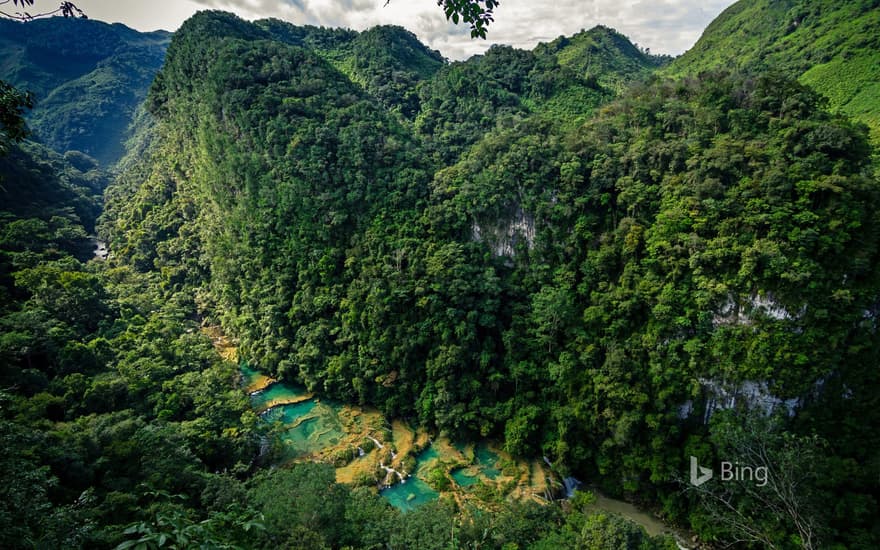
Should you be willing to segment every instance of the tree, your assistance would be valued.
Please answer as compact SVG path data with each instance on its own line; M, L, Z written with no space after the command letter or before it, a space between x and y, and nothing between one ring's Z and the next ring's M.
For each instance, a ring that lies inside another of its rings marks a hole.
M57 9L48 12L33 14L26 11L19 11L10 13L0 10L0 16L21 21L29 21L37 18L53 16L59 13L65 17L76 17L87 18L84 12L73 3L68 1L62 1ZM23 9L29 6L33 6L35 0L12 0L14 7ZM9 4L10 0L0 0L0 7Z
M123 532L127 539L116 546L116 550L136 549L175 548L240 548L242 542L246 541L249 532L264 529L253 510L240 508L237 503L229 505L224 512L212 511L207 519L196 522L181 508L179 502L185 501L185 495L170 495L162 491L150 491L146 495L154 500L150 518L130 524Z
M28 92L23 92L17 89L7 82L0 80L0 155L5 154L11 144L21 141L26 137L28 132L23 115L25 109L33 108L33 96Z
M474 39L478 37L485 39L488 25L494 20L493 16L493 12L500 2L496 0L437 0L438 5L443 9L447 19L458 25L459 21L470 24L471 28L471 35ZM386 0L386 7L392 0Z
M488 25L494 20L493 15L494 8L500 4L497 0L438 0L438 5L442 7L447 18L458 24L460 20L471 25L471 36L474 38L479 37L485 39Z
M335 473L331 465L314 463L296 465L290 469L273 471L258 479L250 493L250 500L264 516L267 534L275 545L285 540L306 537L317 546L324 544L336 547L345 536L344 526L339 520L345 516L345 503L348 497L348 490L343 486L335 483Z
M734 543L759 544L766 548L788 548L793 540L796 546L806 549L821 548L822 529L825 524L821 502L825 501L820 489L820 476L830 474L823 471L823 442L816 437L799 436L785 430L778 418L765 418L752 413L745 417L720 415L712 437L730 472L738 468L733 480L725 480L723 475L698 486L687 484L688 490L695 495L711 523L719 528L718 537ZM722 463L722 475L726 469Z

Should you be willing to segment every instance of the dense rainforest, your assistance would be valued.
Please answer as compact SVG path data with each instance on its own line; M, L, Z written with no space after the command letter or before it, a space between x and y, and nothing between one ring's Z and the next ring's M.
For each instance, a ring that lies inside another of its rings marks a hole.
M690 51L675 60L643 52L611 28L597 27L524 50L499 45L464 62L449 62L399 26L357 32L201 11L174 33L139 33L118 25L60 19L0 24L1 78L36 97L3 86L0 170L0 464L0 547L177 548L674 548L683 544L753 548L874 548L880 545L880 423L877 319L880 314L880 181L877 164L877 1L742 0L724 12ZM217 350L217 331L233 341L242 363L326 399L366 407L459 442L491 440L509 457L551 463L554 474L639 504L689 536L653 536L618 515L595 509L588 491L545 504L484 490L481 504L446 497L403 513L375 494L380 477L340 484L332 463L281 463L276 426L262 419L241 387L240 365ZM772 478L766 485L687 482L695 462L766 465ZM21 117L28 117L33 141L22 141ZM111 251L105 259L92 253L97 240Z

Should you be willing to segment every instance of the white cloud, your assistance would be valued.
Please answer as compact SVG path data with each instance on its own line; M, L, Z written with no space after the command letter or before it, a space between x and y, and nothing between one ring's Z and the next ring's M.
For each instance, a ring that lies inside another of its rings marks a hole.
M109 22L120 22L130 27L143 31L149 31L161 29L170 30L175 30L182 22L204 6L192 0L155 0L151 1L129 0L71 0L91 18ZM58 2L54 0L37 0L37 4L50 4L54 7Z
M222 9L234 12L247 19L275 17L299 24L312 24L361 30L380 24L397 24L412 30L423 42L452 59L462 59L485 50L493 43L509 44L520 48L532 48L540 41L548 41L560 35L568 35L601 24L614 28L640 45L658 53L679 54L692 46L708 23L734 0L504 0L495 11L495 22L489 26L488 40L471 39L466 25L454 25L448 22L435 0L390 0L387 6L385 0L154 0L147 2L132 0L78 0L77 4L93 18L122 22L137 29L176 28L187 17L199 9Z

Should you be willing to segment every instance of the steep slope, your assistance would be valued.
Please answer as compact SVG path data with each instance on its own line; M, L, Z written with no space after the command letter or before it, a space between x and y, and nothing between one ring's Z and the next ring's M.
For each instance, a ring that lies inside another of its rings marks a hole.
M36 136L51 148L61 153L71 150L81 151L109 166L124 154L125 133L135 110L145 97L149 85L162 63L170 34L165 32L141 33L119 24L112 25L97 21L57 17L22 23L3 19L0 24L0 78L35 94L36 106L29 117L29 123Z
M96 218L100 212L100 196L108 182L108 176L89 158L74 151L62 156L37 143L25 142L0 158L0 196L3 200L2 214L17 217L58 216L70 216L90 231L94 231Z
M657 495L672 513L682 502L670 494L688 455L706 451L701 445L718 445L718 458L737 451L718 443L737 430L749 411L782 411L786 402L798 411L791 438L816 432L833 446L822 454L829 464L852 459L863 465L856 482L875 488L876 463L867 467L880 442L867 426L878 421L871 394L878 383L873 350L878 335L872 319L879 287L874 266L878 263L876 206L880 197L880 185L871 175L867 136L850 123L822 112L816 95L794 82L768 76L753 80L714 74L682 83L661 81L631 90L572 133L529 120L481 141L455 165L436 174L426 218L432 222L431 235L446 235L464 246L477 241L494 260L495 285L481 289L502 304L493 312L501 332L483 334L484 361L498 361L495 392L477 392L482 407L460 393L457 398L504 425L505 446L516 453L542 453L568 464L610 490ZM830 536L851 542L869 534L875 522L830 511L814 518ZM870 492L846 483L812 488L804 503L821 494L875 504ZM705 537L727 540L738 537L692 504L689 518ZM770 516L765 526L774 545L790 530L783 520ZM856 414L869 422L840 424L833 415ZM804 463L790 466L797 473L813 466ZM490 395L504 404L493 410ZM435 390L433 403L448 396Z
M193 495L193 514L206 512L196 497L210 484L210 474L250 462L257 452L256 418L250 410L246 396L233 385L237 367L219 356L193 316L192 295L173 295L159 285L156 274L138 274L94 258L92 234L107 176L92 159L77 151L60 155L35 142L21 142L0 157L0 440L0 547L17 550L37 545L54 548L112 548L123 542L125 525L149 517L137 503L144 483L164 492ZM229 524L223 519L223 538L232 541ZM180 544L192 546L191 534Z
M271 21L251 24L224 13L204 12L188 21L175 36L164 65L151 90L148 105L158 120L153 143L110 190L104 230L116 255L143 271L160 268L170 286L202 283L211 290L201 295L207 315L219 316L230 333L241 338L243 353L259 366L346 399L379 404L390 414L419 415L425 422L469 431L492 430L492 422L476 407L461 416L457 412L479 380L502 376L497 361L486 361L506 322L498 297L496 267L505 261L485 256L484 242L449 240L448 227L429 239L434 221L424 217L430 178L436 168L423 148L432 133L424 126L431 115L462 140L431 142L441 163L452 159L495 127L508 105L526 116L540 112L539 99L582 85L579 77L567 82L552 57L498 47L470 62L446 67L420 86L421 111L415 125L418 137L393 114L397 109L325 61L348 47L378 49L377 36L410 36L390 27L355 35L347 31L295 27ZM408 67L422 79L434 70L423 46L410 45L383 59ZM578 107L583 114L611 96L611 92L595 85L582 88L591 100ZM449 396L443 407L434 402L435 390ZM481 115L476 126L468 123L472 108ZM463 88L479 92L469 100ZM385 281L393 265L394 283Z
M100 196L110 177L83 155L71 152L63 157L37 143L25 142L11 148L7 154L0 157L0 258L0 311L5 310L16 290L10 274L18 270L69 254L81 260L89 260L93 255L93 247L87 236L95 231L95 223L100 210Z
M693 75L705 70L723 69L756 72L766 70L780 71L812 87L828 98L830 107L868 125L874 140L880 139L880 17L880 3L876 0L742 0L729 8L710 24L694 47L672 63L666 71L669 76Z
M351 399L351 377L343 376L344 388L322 378L326 361L345 347L328 331L340 324L339 303L359 266L346 260L369 228L394 232L415 216L412 208L425 195L428 176L413 139L369 94L310 50L266 39L265 30L229 15L205 12L189 20L174 37L166 64L151 90L149 105L159 120L158 135L142 166L135 168L129 191L119 190L127 199L108 206L110 246L142 270L161 266L173 285L182 283L175 275L195 277L198 273L184 268L196 262L210 276L211 298L228 331L242 338L242 351L255 362L288 377L301 377L312 386L320 384Z

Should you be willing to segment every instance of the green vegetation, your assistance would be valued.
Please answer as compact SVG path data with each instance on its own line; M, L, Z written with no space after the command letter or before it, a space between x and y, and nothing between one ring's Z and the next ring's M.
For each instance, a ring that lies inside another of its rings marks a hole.
M760 3L737 3L712 25L696 48L668 66L602 26L525 51L499 46L465 62L448 64L399 27L381 27L360 33L263 21L251 23L221 12L203 12L186 22L171 42L98 216L107 176L82 152L59 155L20 140L26 96L4 88L2 121L9 154L1 159L0 356L1 546L114 547L158 546L356 548L675 548L671 538L654 538L618 516L594 510L585 492L559 506L504 500L514 484L491 486L468 472L491 478L519 470L483 445L473 445L473 464L432 466L425 487L397 486L395 499L407 503L455 483L483 500L484 508L442 498L401 515L367 488L337 485L329 463L262 469L273 448L241 389L238 366L223 360L201 328L220 325L249 365L329 399L365 405L463 442L494 437L512 456L551 461L556 474L585 478L609 494L634 499L711 543L784 548L878 547L878 332L880 189L866 119L878 110L871 75L873 3ZM780 467L768 488L709 484L697 491L685 481L691 455L706 465L726 460ZM96 228L112 252L106 261L93 261L87 236ZM33 83L61 90L73 79L47 71ZM332 458L346 463L353 448Z
M531 53L495 47L484 56L443 68L419 87L419 109L412 126L389 114L387 105L308 49L266 40L260 27L217 13L190 20L175 39L151 94L151 110L159 119L155 152L135 172L143 183L107 212L105 228L115 250L140 271L161 268L166 286L205 281L199 304L241 342L241 352L261 368L344 401L377 405L387 416L404 416L459 437L504 436L509 452L547 455L571 470L601 480L605 489L661 502L668 517L697 521L698 510L675 482L690 450L704 447L719 428L704 424L715 382L737 388L757 383L772 400L810 396L819 381L869 378L874 331L863 320L877 293L875 243L877 225L870 206L878 200L866 134L846 120L826 114L816 94L779 74L749 78L716 73L677 82L660 79L633 87L592 117L588 114L614 97L613 78L591 80L568 48L584 51L587 36L615 38L603 29ZM866 450L843 441L873 441L863 424L845 429L817 420L835 396L824 393L787 427L838 442L828 452L839 460L864 460ZM575 90L593 97L574 122L551 99ZM616 61L627 79L636 79L651 61L632 47L635 62ZM871 501L871 490L834 485L813 490ZM684 421L677 411L690 401L696 407ZM735 533L705 530L709 538L735 537ZM870 521L848 529L867 534Z
M605 87L618 92L624 90L628 84L650 73L654 69L664 64L669 58L661 56L652 56L648 53L642 52L623 35L607 27L598 26L588 31L582 31L570 37L561 36L548 44L540 44L535 51L539 53L555 54L560 66L570 69L588 81L595 81Z
M0 155L8 152L10 144L20 141L26 136L27 130L23 115L25 109L33 108L33 100L30 94L18 90L6 82L0 80L0 118L0 125L2 125L2 133L0 133Z
M267 31L271 37L289 44L304 47L324 58L353 81L361 86L387 109L410 120L418 110L417 84L432 77L442 66L443 60L439 52L429 50L410 32L400 27L386 26L375 27L361 33L338 29L329 29L306 26L296 27L282 21L269 19L255 23Z
M29 192L36 210L14 201L3 215L4 308L0 313L0 375L4 389L0 394L0 541L4 548L132 548L136 547L317 548L443 548L474 545L499 549L551 540L580 514L535 504L499 504L494 512L471 510L457 512L450 503L429 504L403 517L372 491L335 484L331 465L307 464L279 470L258 470L260 428L245 396L237 386L237 366L220 360L209 339L200 332L190 286L181 291L161 284L159 272L140 273L113 260L83 262L90 256L84 224L93 224L95 210L84 209L82 222L73 205L95 196L86 175L35 144L25 144L2 160L7 193ZM629 534L634 527L622 522L615 529ZM16 168L30 166L24 177ZM42 213L50 220L27 217ZM657 548L670 543L656 538ZM637 530L639 540L651 540Z
M870 126L873 140L880 140L880 109L878 105L880 73L880 3L876 0L849 0L843 1L821 0L742 0L729 8L710 24L696 45L673 63L665 73L671 76L695 75L702 71L722 68L755 73L770 70L779 71L802 82L828 98L833 111L843 113Z
M94 261L90 239L107 175L95 168L95 161L76 153L63 158L32 142L14 146L0 161L3 200L0 263L0 433L3 443L0 453L0 543L4 548L49 547L112 547L124 539L123 529L131 522L155 516L160 523L191 510L215 472L227 470L241 476L250 469L257 447L256 420L244 395L235 388L236 366L222 362L191 316L192 301L182 294L162 293L155 277ZM181 503L162 494L188 494ZM211 521L221 520L205 511Z
M121 25L83 19L57 17L31 21L24 23L0 18L0 79L20 89L32 92L36 102L28 121L35 137L57 152L80 151L95 158L105 166L113 165L124 153L128 126L137 107L143 102L150 84L163 61L170 34L165 32L141 33Z

